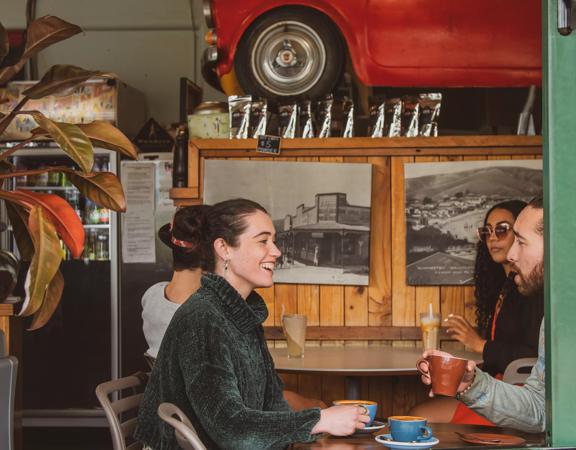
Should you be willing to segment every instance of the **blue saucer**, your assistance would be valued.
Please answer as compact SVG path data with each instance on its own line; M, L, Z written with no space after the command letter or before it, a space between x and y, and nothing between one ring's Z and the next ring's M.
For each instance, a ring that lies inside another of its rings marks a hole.
M420 441L414 442L401 442L393 440L391 434L383 434L375 437L376 441L391 449L396 450L423 449L428 449L439 443L439 441L436 437L432 437L428 439Z

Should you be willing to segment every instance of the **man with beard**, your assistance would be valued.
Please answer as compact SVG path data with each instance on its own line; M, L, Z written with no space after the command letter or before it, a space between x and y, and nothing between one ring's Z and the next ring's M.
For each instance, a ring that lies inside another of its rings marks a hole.
M521 387L505 383L492 377L476 367L474 361L468 361L466 371L458 390L457 398L470 408L499 426L510 427L529 432L545 431L545 365L543 321L540 328L538 360L525 384ZM544 248L543 202L541 197L531 201L518 216L513 226L515 241L508 253L507 258L511 263L513 271L517 273L514 279L520 293L526 296L543 296L544 272L543 266ZM422 380L426 385L431 383L429 375L423 375ZM424 358L435 351L424 352Z

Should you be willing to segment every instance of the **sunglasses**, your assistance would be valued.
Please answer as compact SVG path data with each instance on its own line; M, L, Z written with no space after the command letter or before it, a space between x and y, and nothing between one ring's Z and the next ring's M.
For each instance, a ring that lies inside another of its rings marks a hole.
M512 226L507 222L498 222L494 228L490 225L481 226L477 230L477 234L479 238L482 242L486 242L490 237L493 233L497 240L502 239L507 236L512 229Z

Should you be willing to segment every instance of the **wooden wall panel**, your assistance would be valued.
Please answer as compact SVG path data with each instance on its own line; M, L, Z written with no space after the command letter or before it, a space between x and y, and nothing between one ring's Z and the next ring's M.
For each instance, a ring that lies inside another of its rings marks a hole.
M264 326L281 326L280 317L283 304L286 312L306 313L311 327L335 327L316 340L307 340L307 346L329 345L409 346L420 345L418 327L418 313L427 311L429 303L445 317L450 313L462 314L471 322L475 322L475 308L473 288L469 286L407 286L406 281L406 248L404 200L404 163L460 160L525 159L541 158L541 140L537 137L466 136L429 139L338 139L284 140L282 144L282 158L275 158L255 153L255 140L237 141L215 140L191 141L189 158L196 157L196 162L190 165L192 173L188 174L191 199L184 202L180 191L175 201L183 204L199 202L202 198L192 198L193 193L201 192L205 158L269 160L368 163L372 165L372 203L369 287L349 286L278 284L271 288L259 290L271 312ZM427 390L420 382L417 376L409 377L365 377L361 384L361 395L379 402L379 416L384 417L393 414L404 414L415 404L426 398ZM345 376L282 375L287 387L309 397L321 398L328 404L345 396ZM270 345L278 347L286 347L280 333L274 332ZM443 341L443 347L449 350L461 346L456 342ZM381 339L365 332L370 327L382 327L377 332ZM353 340L349 336L370 336L368 340ZM358 327L358 334L347 327ZM393 334L389 330L407 330Z

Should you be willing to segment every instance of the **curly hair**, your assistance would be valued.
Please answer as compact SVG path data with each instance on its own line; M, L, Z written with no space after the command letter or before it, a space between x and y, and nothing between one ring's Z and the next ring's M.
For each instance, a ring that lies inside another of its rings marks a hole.
M476 311L477 325L483 336L489 328L492 315L499 295L502 289L506 289L505 295L517 295L517 290L515 284L507 281L506 275L501 264L494 262L489 253L487 246L485 242L479 241L477 247L474 276L475 286ZM527 205L524 201L518 200L510 200L493 205L486 214L484 220L484 225L486 225L489 215L496 209L503 209L509 211L516 219L521 210Z

